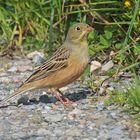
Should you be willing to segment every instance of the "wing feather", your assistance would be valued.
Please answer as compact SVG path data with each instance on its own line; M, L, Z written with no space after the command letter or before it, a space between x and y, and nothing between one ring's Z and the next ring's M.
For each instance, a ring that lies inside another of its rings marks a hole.
M54 72L64 68L67 67L68 63L68 59L70 55L70 50L65 47L62 47L60 48L55 52L53 56L42 65L37 69L36 70L23 84L42 79L48 76Z

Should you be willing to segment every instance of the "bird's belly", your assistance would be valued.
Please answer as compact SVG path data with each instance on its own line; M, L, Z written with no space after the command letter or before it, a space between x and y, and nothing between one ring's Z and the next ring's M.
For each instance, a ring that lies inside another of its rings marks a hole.
M80 77L80 76L83 72L86 66L86 64L77 64L75 65L73 67L73 65L66 67L66 68L56 72L49 76L48 75L47 81L48 81L50 82L46 85L50 85L48 86L52 88L60 88L67 85L68 84L72 82L78 78Z

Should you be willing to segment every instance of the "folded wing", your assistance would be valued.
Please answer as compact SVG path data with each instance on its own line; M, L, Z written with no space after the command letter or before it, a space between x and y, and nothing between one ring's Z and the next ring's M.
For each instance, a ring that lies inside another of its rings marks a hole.
M60 70L61 69L66 68L68 65L68 59L70 55L70 53L68 49L64 47L59 48L56 52L55 52L53 56L42 65L37 69L36 70L23 84L38 80L42 79L48 76L56 71Z

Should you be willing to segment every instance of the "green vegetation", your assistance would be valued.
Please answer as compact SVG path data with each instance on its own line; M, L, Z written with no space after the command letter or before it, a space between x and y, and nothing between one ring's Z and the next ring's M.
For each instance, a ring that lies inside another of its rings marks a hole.
M140 18L139 20L140 13L140 9L139 4L140 0L115 0L111 1L107 0L99 0L91 1L90 3L82 1L76 0L69 0L65 1L55 0L39 0L35 1L29 0L1 0L0 3L0 46L1 50L2 50L8 47L13 47L18 48L22 47L24 51L30 51L38 49L40 50L45 49L46 52L51 53L56 47L60 46L65 37L61 34L66 34L68 27L75 22L87 22L97 30L89 36L90 52L91 56L97 52L104 52L108 53L111 51L113 51L115 55L113 57L114 61L123 63L130 65L137 62L137 57L140 53L140 40L139 36L140 32Z
M123 106L125 105L124 109L129 113L134 116L133 117L133 118L138 120L138 121L140 125L140 78L136 79L134 84L130 86L130 89L125 89L128 91L126 92L121 91L123 90L119 91L115 91L111 93L110 94L109 100L107 100L105 101L105 105L107 106L111 104L117 104Z

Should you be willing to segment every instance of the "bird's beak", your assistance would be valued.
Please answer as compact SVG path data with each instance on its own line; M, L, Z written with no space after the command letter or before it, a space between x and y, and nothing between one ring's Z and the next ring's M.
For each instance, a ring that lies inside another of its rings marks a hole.
M93 30L94 29L90 26L89 25L86 29L86 32L92 32Z
M87 36L88 33L93 31L93 28L90 26L89 26L84 30L83 31L80 35L76 40L78 40L78 41L83 39L83 38Z

